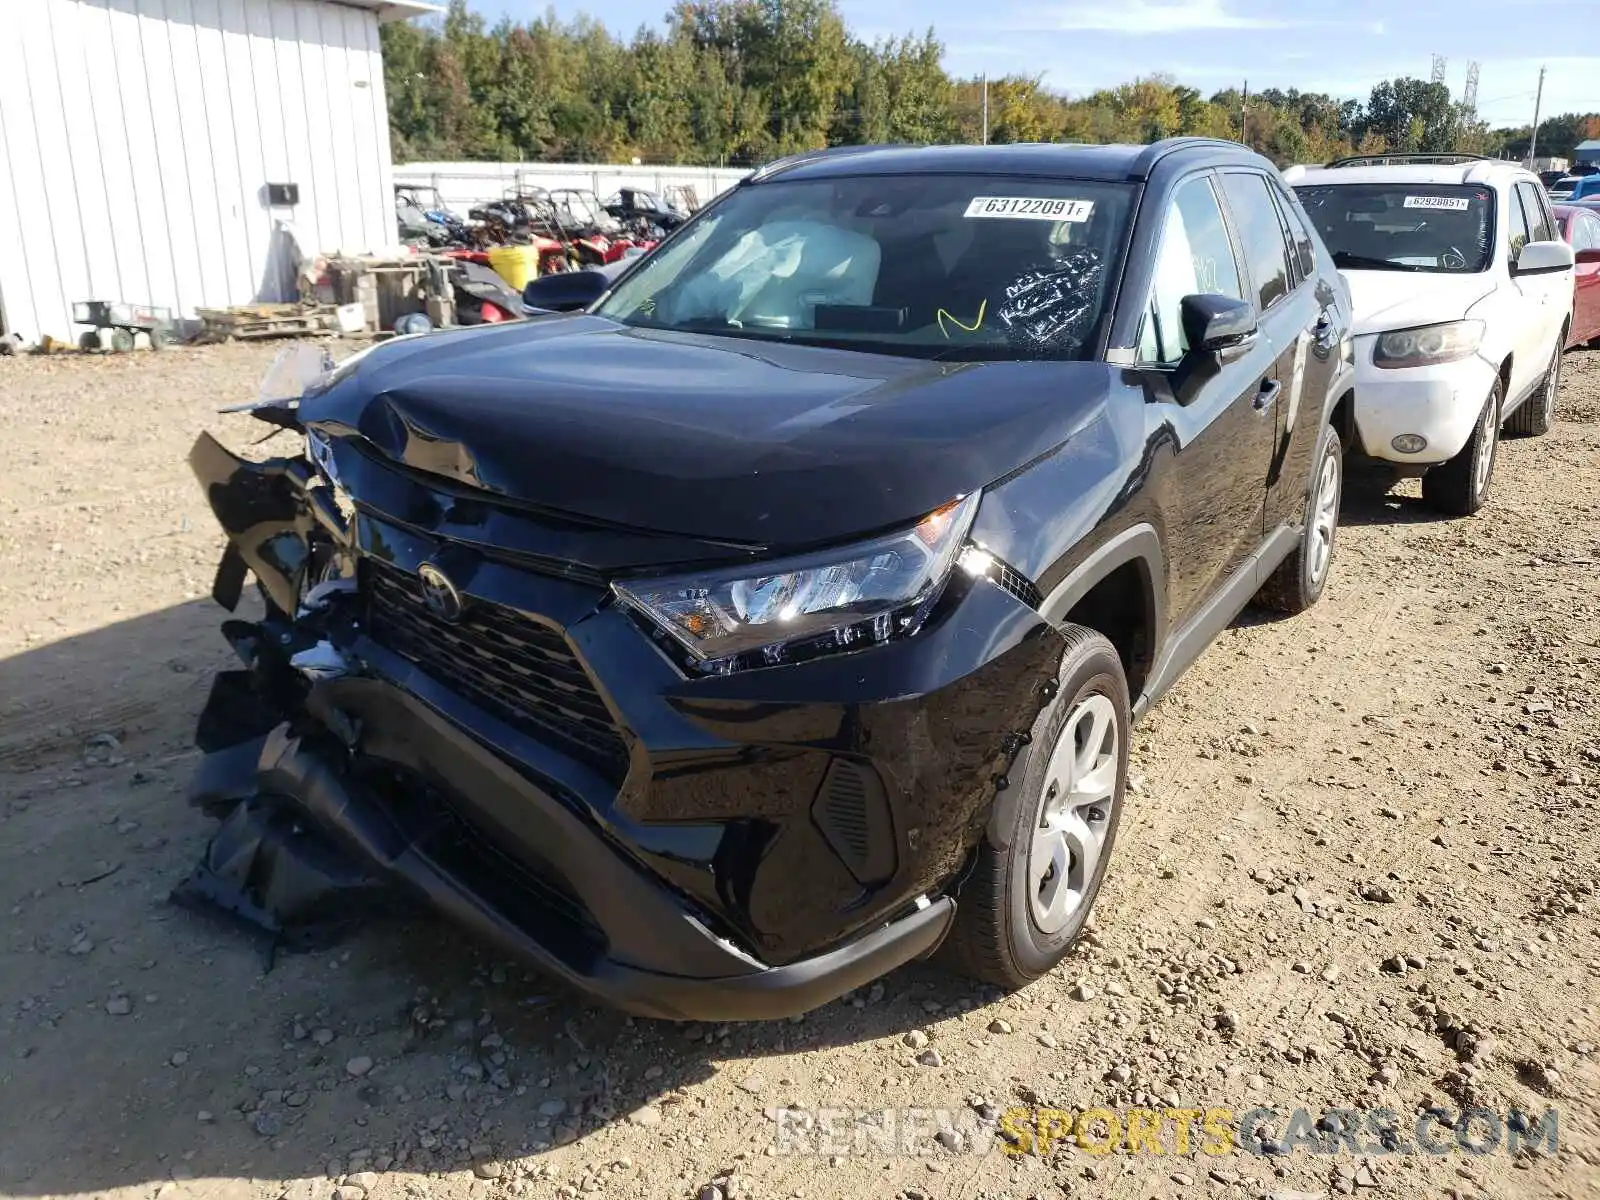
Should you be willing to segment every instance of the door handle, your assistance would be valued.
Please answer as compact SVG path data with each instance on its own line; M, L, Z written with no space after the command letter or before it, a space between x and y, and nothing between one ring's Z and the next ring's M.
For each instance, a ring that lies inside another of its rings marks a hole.
M1258 411L1264 411L1269 408L1281 392L1281 384L1279 380L1273 379L1267 380L1263 379L1254 401L1254 408Z

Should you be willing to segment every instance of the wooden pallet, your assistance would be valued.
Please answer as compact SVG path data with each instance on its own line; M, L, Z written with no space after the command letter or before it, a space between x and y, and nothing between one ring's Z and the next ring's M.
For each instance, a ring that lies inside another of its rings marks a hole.
M198 309L197 314L203 323L202 340L221 341L314 335L338 331L337 312L333 305L258 304L219 309Z

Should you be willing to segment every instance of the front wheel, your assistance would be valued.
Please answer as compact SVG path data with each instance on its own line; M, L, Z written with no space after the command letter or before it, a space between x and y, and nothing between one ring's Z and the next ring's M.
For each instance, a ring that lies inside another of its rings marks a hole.
M1304 531L1300 546L1279 565L1257 594L1256 601L1268 609L1295 616L1310 608L1320 598L1331 572L1342 492L1343 446L1336 431L1330 424L1322 433L1308 491Z
M1451 459L1427 471L1422 480L1423 499L1438 511L1453 515L1473 515L1486 501L1497 455L1504 390L1503 382L1497 377L1467 444Z
M1050 971L1066 956L1081 931L1099 891L1114 844L1126 780L1131 723L1129 693L1121 661L1113 645L1101 634L1081 626L1068 626L1057 679L1058 689L1033 726L1031 750L1022 778L1009 785L1020 789L1015 811L1003 833L1003 847L986 838L979 845L973 871L959 892L955 923L940 953L961 974L1009 990L1020 988Z

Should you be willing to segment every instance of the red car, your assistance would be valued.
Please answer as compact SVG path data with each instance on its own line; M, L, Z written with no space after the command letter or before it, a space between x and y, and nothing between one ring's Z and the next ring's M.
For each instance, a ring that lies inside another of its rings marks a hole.
M1600 208L1582 204L1553 206L1563 236L1575 250L1576 264L1573 324L1568 337L1568 348L1600 339Z

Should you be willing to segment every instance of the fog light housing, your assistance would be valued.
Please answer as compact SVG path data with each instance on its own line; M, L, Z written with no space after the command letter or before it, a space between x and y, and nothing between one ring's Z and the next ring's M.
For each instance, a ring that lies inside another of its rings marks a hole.
M1428 442L1424 436L1416 434L1402 434L1394 437L1391 442L1392 448L1399 453L1410 454L1418 453L1426 449Z

